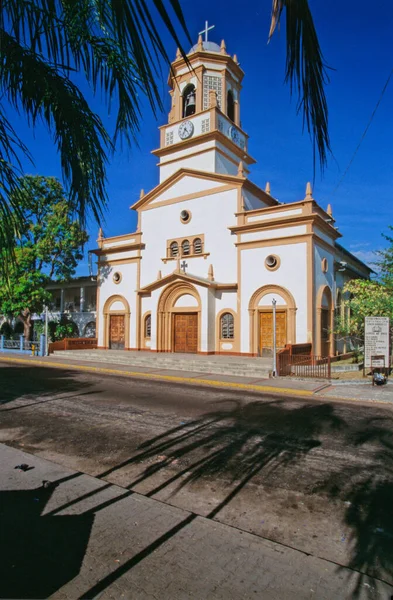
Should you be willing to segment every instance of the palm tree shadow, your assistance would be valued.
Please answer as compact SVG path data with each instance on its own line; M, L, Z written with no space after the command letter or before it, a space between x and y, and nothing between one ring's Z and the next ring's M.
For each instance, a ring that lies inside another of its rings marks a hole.
M349 567L357 574L352 596L357 599L361 594L363 586L368 584L366 574L393 584L393 432L393 419L389 417L371 418L356 434L348 436L348 443L358 448L365 446L365 450L372 461L373 467L359 471L358 467L348 466L334 476L316 486L315 491L325 492L332 498L346 502L345 521L351 532L349 537L350 551Z
M19 491L0 491L0 510L2 555L0 570L0 598L47 598L72 579L79 573L89 540L94 520L94 514L55 516L42 514L54 490L42 488Z
M63 395L70 392L80 392L83 388L90 387L89 383L76 379L74 371L66 369L53 368L34 366L30 367L20 366L12 366L8 365L0 369L0 407L19 399L24 398L33 404L37 400L44 403L46 398L51 398L58 395L60 390Z

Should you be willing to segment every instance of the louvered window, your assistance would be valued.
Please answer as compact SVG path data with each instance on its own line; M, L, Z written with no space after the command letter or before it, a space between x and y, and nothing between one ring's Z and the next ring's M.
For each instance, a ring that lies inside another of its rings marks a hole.
M221 316L221 339L233 339L234 337L234 318L232 314L230 313L226 313Z
M170 256L173 257L177 257L179 253L179 249L178 244L177 242L172 242L170 245Z
M194 254L201 254L203 249L202 245L202 241L201 238L196 238L193 243L194 250Z
M151 338L151 315L147 315L145 319L145 338Z
M190 253L190 245L189 240L184 240L182 243L182 255L185 256L189 255Z

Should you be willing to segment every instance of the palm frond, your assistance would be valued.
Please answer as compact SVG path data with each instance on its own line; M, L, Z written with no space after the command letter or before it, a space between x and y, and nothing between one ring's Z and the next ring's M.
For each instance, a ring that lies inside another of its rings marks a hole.
M62 167L66 182L70 185L71 199L78 200L78 211L81 222L85 221L86 209L88 205L98 221L101 217L106 197L105 188L105 173L106 155L104 147L111 142L98 116L93 113L77 87L66 77L61 75L55 67L42 60L38 55L22 47L6 32L0 30L0 42L4 58L0 64L0 84L3 94L17 110L22 109L33 127L38 119L42 119L50 131L54 131L54 140L59 151Z
M298 97L298 109L303 115L303 121L313 141L314 157L314 166L317 151L322 171L326 164L327 154L331 151L328 127L328 109L324 86L328 82L327 69L318 39L309 5L308 0L273 0L271 23L269 34L269 41L281 22L283 10L285 9L286 25L286 70L285 81L290 83L291 94L296 89Z
M128 143L135 141L141 116L140 108L141 96L146 95L155 114L163 107L157 83L160 59L170 63L163 44L157 23L163 24L178 46L182 47L177 30L190 41L179 0L60 0L2 0L0 13L0 89L13 106L26 114L32 127L42 118L52 133L60 154L64 177L82 220L89 206L97 220L101 218L106 199L105 178L106 152L113 149L118 138L125 138ZM94 91L101 91L109 109L113 99L117 100L116 126L112 143L99 118L90 110L79 89L71 80L75 71L81 72ZM0 177L6 177L3 197L0 202L4 209L8 183L12 180L13 161L9 159L5 166L0 167ZM2 148L6 152L16 145L10 142ZM27 150L19 145L20 152ZM174 24L176 19L180 26Z

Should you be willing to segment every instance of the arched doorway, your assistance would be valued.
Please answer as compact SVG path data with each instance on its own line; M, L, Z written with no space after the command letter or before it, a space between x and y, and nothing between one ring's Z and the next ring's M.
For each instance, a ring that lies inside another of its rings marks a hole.
M115 295L107 299L104 306L104 347L111 349L126 349L129 347L130 333L130 309L127 301L123 296Z
M254 355L265 356L271 355L273 350L273 313L272 302L273 298L277 301L276 308L276 343L277 349L283 348L287 344L292 344L296 343L296 308L295 301L291 293L283 287L271 285L266 285L255 291L251 298L249 303L250 325L250 353Z
M320 287L317 297L317 325L316 354L322 356L331 356L333 353L333 340L334 318L334 308L332 300L332 293L330 287L326 285Z
M158 306L157 325L157 351L166 352L197 353L200 349L201 307L200 297L196 289L190 284L183 282L173 284L164 289L159 300Z

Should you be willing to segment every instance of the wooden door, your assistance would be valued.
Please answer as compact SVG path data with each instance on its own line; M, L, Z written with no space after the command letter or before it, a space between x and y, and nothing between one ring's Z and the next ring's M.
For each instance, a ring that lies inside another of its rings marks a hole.
M110 326L109 345L111 349L125 349L125 319L124 315L110 315Z
M321 313L321 356L325 357L331 355L330 348L330 336L329 317L329 313L330 313L329 309L322 308Z
M173 346L174 352L185 353L196 353L198 349L198 317L197 313L174 313L173 328Z
M271 353L273 349L273 311L260 312L260 350L261 354ZM276 344L277 350L285 347L287 338L286 328L287 330L287 316L286 311L276 311Z

